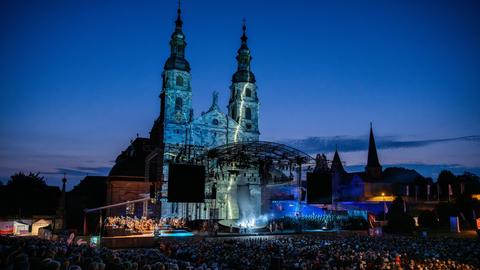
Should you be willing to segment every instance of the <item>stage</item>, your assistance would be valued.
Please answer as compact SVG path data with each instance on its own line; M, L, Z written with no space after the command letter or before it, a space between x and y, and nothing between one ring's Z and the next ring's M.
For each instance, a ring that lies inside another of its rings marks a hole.
M125 248L145 248L154 247L156 242L162 238L175 237L175 238L192 237L196 235L194 233L185 229L170 229L166 230L159 230L155 232L150 232L141 234L117 236L101 237L101 246L110 248L114 249Z
M354 232L352 231L330 230L305 230L301 232L293 230L283 230L285 231L269 232L247 233L219 233L215 236L207 233L208 232L193 232L190 234L181 233L157 236L152 233L137 235L124 236L102 237L101 240L101 246L113 249L134 248L149 248L158 247L158 244L161 243L162 239L174 238L177 240L181 239L202 238L211 240L220 239L236 239L269 238L289 236L293 235L322 234L331 235L341 233L359 233L364 231L358 231Z
M230 227L237 229L241 229L239 228L253 230L262 229L266 227L268 223L266 219L254 219L241 221L237 220L229 219L227 220L220 220L218 223L223 226L228 227L232 226Z
M132 248L148 248L155 247L156 240L153 233L148 234L124 236L102 237L101 240L101 247L105 247L113 249Z

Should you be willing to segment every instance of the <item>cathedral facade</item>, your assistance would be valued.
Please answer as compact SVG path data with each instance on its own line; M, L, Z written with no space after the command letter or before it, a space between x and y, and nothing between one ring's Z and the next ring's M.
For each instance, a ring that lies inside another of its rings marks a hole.
M192 104L192 89L190 67L185 54L186 44L186 38L182 30L182 22L179 9L174 31L171 36L170 45L170 56L166 61L162 75L162 89L160 95L160 115L155 122L150 134L150 140L159 146L163 143L172 144L191 144L203 146L208 148L229 143L245 141L257 141L259 136L258 118L259 108L259 102L255 77L250 68L251 56L247 45L246 26L243 24L243 34L241 38L241 45L237 53L237 71L233 74L230 89L230 97L228 105L228 113L226 114L221 111L218 104L218 93L214 92L210 108L199 117L194 118Z
M158 210L161 217L183 217L191 219L204 219L208 218L233 219L241 218L242 209L239 205L237 196L239 190L258 205L258 209L254 210L255 214L259 214L260 204L260 193L258 168L243 168L239 171L233 163L227 168L207 168L206 194L210 196L205 203L171 203L166 200L168 196L168 165L173 162L190 162L196 157L217 146L240 142L259 141L259 102L255 77L250 67L250 63L252 59L247 42L246 28L245 23L242 28L241 44L236 56L237 68L232 77L229 92L229 99L226 113L222 112L218 103L218 92L213 92L211 106L199 116L194 117L192 105L192 83L191 68L186 56L187 41L182 28L181 10L178 9L174 32L172 33L170 43L170 55L165 63L162 75L162 87L160 95L160 114L154 123L150 133L150 141L155 149L146 157L145 166L145 182L155 183L155 188L158 192L157 196L160 200ZM211 192L214 184L217 191L213 199Z

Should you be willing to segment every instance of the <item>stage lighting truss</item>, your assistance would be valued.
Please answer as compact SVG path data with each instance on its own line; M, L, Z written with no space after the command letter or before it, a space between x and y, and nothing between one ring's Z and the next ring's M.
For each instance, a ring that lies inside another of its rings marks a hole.
M315 164L315 159L306 153L283 144L263 141L255 141L253 142L240 142L228 144L216 147L209 150L204 154L211 160L216 160L219 165L230 166L234 165L239 168L267 164L272 164L277 167L283 169L294 169L298 166L308 164Z

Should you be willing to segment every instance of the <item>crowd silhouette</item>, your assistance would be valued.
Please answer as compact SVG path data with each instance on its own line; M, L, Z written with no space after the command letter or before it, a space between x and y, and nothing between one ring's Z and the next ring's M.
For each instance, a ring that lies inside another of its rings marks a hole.
M480 241L470 238L442 237L432 237L426 238L409 236L389 235L382 237L371 237L364 235L344 233L340 234L274 236L231 238L206 238L198 237L178 239L169 238L161 240L157 248L113 250L82 245L68 245L64 242L53 241L34 238L0 237L0 268L11 270L43 269L54 270L130 270L209 269L213 270L228 269L478 269L480 265Z

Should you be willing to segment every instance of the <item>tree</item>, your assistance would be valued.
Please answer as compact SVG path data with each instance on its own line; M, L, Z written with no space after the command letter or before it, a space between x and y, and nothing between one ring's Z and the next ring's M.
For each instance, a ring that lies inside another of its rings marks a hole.
M455 216L457 215L457 211L456 211L453 203L451 202L440 202L442 203L438 203L435 207L436 212L439 219L440 224L444 225L449 224L449 217L451 216Z
M449 190L449 185L450 185L453 191L454 187L455 183L456 185L456 176L450 171L446 170L442 170L439 175L437 179L437 183L440 185L440 196L443 200L444 199L448 198Z
M437 181L440 183L451 183L455 182L456 177L451 171L447 170L442 170L439 175Z
M466 172L465 172L461 175L457 176L457 182L458 182L464 185L463 188L464 194L476 194L480 193L480 177L472 173Z
M0 210L0 216L8 216L29 217L33 215L54 215L57 208L60 196L60 189L57 187L51 187L47 185L43 177L39 176L39 173L31 173L27 174L20 172L11 176L10 180L4 186L0 186L0 203L2 206Z
M438 225L438 219L436 214L435 213L435 212L429 210L425 210L421 212L418 218L418 222L420 227L425 228L432 229L437 227Z
M480 201L471 197L472 196L464 195L460 195L455 199L454 204L454 208L462 223L463 222L468 223L471 229L472 228L476 228L475 220L473 220L473 211L475 210L479 210L480 208Z
M435 209L441 224L445 225L449 224L449 218L452 216L458 216L462 226L467 223L470 228L475 228L475 222L473 219L473 210L477 211L480 210L480 201L474 199L467 195L459 195L454 201L448 202L438 203Z
M388 225L387 230L391 232L397 233L401 233L410 232L414 230L415 226L415 222L413 218L404 211L405 206L404 205L404 200L399 196L393 201L391 205L388 213L386 217L388 221Z
M34 173L30 172L27 176L23 172L19 172L11 176L11 179L7 182L7 186L12 187L24 188L33 187L45 187L47 186L43 176L39 176L39 173Z

